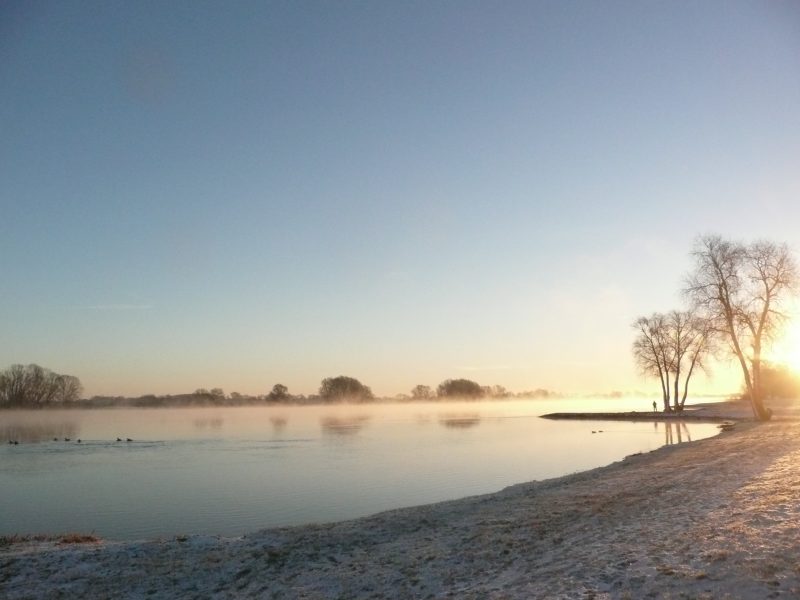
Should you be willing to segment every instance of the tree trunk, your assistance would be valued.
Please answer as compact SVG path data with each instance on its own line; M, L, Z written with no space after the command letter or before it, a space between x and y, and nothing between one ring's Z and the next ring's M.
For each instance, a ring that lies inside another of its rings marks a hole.
M754 416L758 420L769 420L771 413L765 410L760 395L756 392L753 380L751 376L747 361L741 348L734 327L732 317L728 315L727 324L729 329L728 331L734 351L742 369L747 392L750 398L751 406Z
M680 410L679 401L679 389L680 369L678 368L675 373L674 387L673 406L674 411L677 412Z
M694 362L693 362L685 378L683 395L679 406L679 410L683 411L686 400L687 399L689 382L691 377L694 366Z
M757 419L763 421L767 421L771 419L772 415L772 411L765 407L761 386L761 373L760 344L754 344L754 355L752 361L752 379L750 395L751 402L754 413Z
M664 378L664 373L659 363L659 373L660 381L662 389L662 397L665 403L665 412L667 405L667 385Z
M688 395L688 391L689 383L698 360L701 350L697 350L692 357L691 362L689 366L689 370L685 378L683 395L680 402L680 406L679 410L683 411L686 400Z

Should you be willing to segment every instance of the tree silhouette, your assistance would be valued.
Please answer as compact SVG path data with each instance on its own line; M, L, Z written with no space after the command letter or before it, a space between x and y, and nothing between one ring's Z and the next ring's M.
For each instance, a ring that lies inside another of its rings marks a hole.
M319 390L320 397L327 401L364 401L373 399L373 395L371 389L354 378L346 376L337 376L339 377L327 378L322 380Z
M59 374L35 364L23 365L15 364L0 373L0 404L10 407L19 406L42 406L53 403L72 402L78 400L82 391L81 383L77 377Z
M694 271L689 275L684 292L706 320L710 328L723 336L729 343L733 356L737 359L743 374L746 388L754 414L758 420L769 420L772 413L765 405L761 379L762 351L779 332L788 315L782 308L797 286L798 276L796 263L787 246L764 241L745 244L725 240L718 236L706 236L698 239L692 254L695 261Z
M484 396L485 390L476 382L465 379L448 379L441 383L437 388L437 394L439 397L458 398L480 398Z
M672 311L666 314L654 313L648 317L640 317L632 324L637 333L633 346L633 355L640 372L645 375L660 378L664 411L682 411L688 394L689 383L696 368L705 369L705 359L710 349L710 330L706 321L697 317L691 311ZM682 374L684 383L682 398L680 394L680 384ZM670 386L670 376L675 389ZM673 403L670 408L670 397Z
M429 386L420 384L415 386L411 391L411 397L416 400L425 399L429 399L433 397L433 392Z
M274 385L271 391L268 395L268 399L273 402L284 402L290 398L287 386L278 383Z

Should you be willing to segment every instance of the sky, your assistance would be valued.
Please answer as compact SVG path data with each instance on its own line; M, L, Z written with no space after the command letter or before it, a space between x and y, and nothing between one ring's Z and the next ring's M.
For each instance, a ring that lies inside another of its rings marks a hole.
M800 249L800 5L793 2L193 2L10 2L0 4L0 365L31 362L80 377L87 396L182 393L202 387L262 395L280 381L294 393L315 393L323 376L354 375L380 395L408 393L413 386L462 377L519 391L540 388L576 393L660 389L637 374L631 355L634 318L682 306L680 291L696 236L711 233L746 241L763 237ZM735 371L721 363L697 390L724 393L740 387Z

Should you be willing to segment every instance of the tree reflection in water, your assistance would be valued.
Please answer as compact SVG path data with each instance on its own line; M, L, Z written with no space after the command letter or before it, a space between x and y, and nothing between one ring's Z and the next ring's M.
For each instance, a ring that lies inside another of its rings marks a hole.
M370 417L365 415L350 417L325 417L321 418L321 426L323 433L327 434L340 436L345 435L353 435L359 432L369 421Z
M463 414L447 414L439 416L439 423L445 427L459 429L466 429L476 426L480 423L481 419L480 415L476 413L467 413Z
M688 427L684 421L665 421L660 423L663 423L665 430L665 445L672 445L682 443L683 441L691 441L691 436ZM657 431L659 422L654 422L654 427ZM684 435L686 439L684 440Z
M279 433L283 431L288 423L288 419L284 417L280 416L273 416L269 419L272 425L274 433Z
M221 429L224 423L224 419L220 417L215 417L211 418L198 418L193 420L193 424L196 429L204 429L208 428L215 429Z
M79 430L75 424L70 422L62 422L58 423L32 424L22 424L20 423L0 425L0 439L5 440L13 440L22 443L28 443L48 441L55 439L62 440L66 438L77 438Z

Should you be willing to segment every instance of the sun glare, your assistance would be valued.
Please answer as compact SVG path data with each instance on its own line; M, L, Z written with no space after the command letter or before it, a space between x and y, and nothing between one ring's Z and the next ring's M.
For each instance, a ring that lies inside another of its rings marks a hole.
M791 370L800 372L800 322L792 322L786 329L783 336L776 341L772 350L769 354L772 361L776 363L785 365Z

